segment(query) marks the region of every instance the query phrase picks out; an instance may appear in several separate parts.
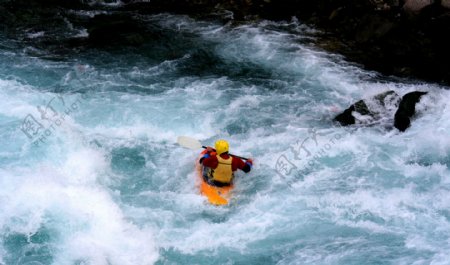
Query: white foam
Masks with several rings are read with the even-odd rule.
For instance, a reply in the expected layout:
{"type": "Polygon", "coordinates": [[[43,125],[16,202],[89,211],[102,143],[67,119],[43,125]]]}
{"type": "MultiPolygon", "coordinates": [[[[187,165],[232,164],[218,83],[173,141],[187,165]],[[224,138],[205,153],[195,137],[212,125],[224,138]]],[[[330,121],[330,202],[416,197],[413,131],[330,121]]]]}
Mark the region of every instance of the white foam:
{"type": "MultiPolygon", "coordinates": [[[[87,163],[81,163],[71,172],[73,163],[85,161],[87,157],[83,160],[71,161],[62,171],[67,174],[60,174],[58,169],[50,166],[42,167],[34,172],[2,172],[1,181],[5,188],[1,191],[2,205],[2,217],[0,221],[2,230],[29,235],[34,234],[42,227],[51,225],[51,229],[57,233],[50,236],[52,242],[59,246],[54,253],[55,264],[70,264],[82,260],[95,264],[153,264],[158,257],[150,230],[139,228],[127,221],[114,201],[106,191],[92,183],[86,185],[86,180],[81,177],[88,177],[96,171],[87,163]],[[66,178],[76,179],[77,183],[67,182],[66,178]]],[[[73,155],[68,157],[73,160],[73,155]]]]}
{"type": "Polygon", "coordinates": [[[49,235],[53,246],[52,252],[55,264],[71,264],[82,261],[92,264],[152,264],[157,260],[158,256],[151,229],[143,227],[138,227],[127,220],[110,192],[99,184],[108,172],[109,164],[101,151],[80,146],[76,140],[66,143],[61,143],[62,148],[55,146],[49,147],[53,152],[48,158],[33,168],[26,169],[16,168],[10,168],[6,171],[2,170],[0,177],[0,182],[3,188],[0,192],[1,210],[0,226],[3,232],[33,235],[43,227],[49,227],[54,234],[49,235]]]}
{"type": "Polygon", "coordinates": [[[45,32],[44,31],[41,31],[33,33],[28,33],[27,36],[29,38],[37,38],[41,37],[45,35],[45,32]]]}
{"type": "MultiPolygon", "coordinates": [[[[185,17],[169,17],[160,24],[185,32],[198,33],[208,41],[217,41],[216,54],[231,63],[256,64],[274,75],[269,77],[282,88],[276,89],[242,84],[226,77],[209,78],[183,77],[170,81],[170,88],[154,94],[121,92],[120,88],[131,85],[119,68],[87,76],[93,88],[80,110],[69,117],[65,126],[37,154],[25,149],[20,159],[34,158],[33,163],[8,165],[0,171],[0,230],[32,235],[45,226],[51,226],[55,234],[51,236],[55,264],[72,264],[78,262],[97,264],[153,264],[158,258],[158,251],[184,255],[220,255],[224,250],[245,255],[274,250],[270,244],[281,242],[279,248],[286,248],[286,256],[279,264],[316,263],[334,264],[360,254],[355,246],[358,242],[373,244],[365,234],[390,235],[405,243],[405,247],[398,246],[403,251],[431,252],[431,257],[424,255],[417,264],[445,264],[449,245],[449,222],[443,214],[450,206],[448,155],[450,151],[449,92],[432,85],[371,82],[359,78],[375,76],[343,62],[340,58],[296,43],[290,34],[272,31],[258,25],[244,26],[233,29],[207,23],[198,23],[185,17]],[[190,135],[210,146],[219,136],[229,139],[233,153],[255,157],[255,165],[251,173],[238,179],[231,206],[219,208],[207,204],[195,185],[193,162],[198,153],[174,145],[178,135],[190,135]],[[341,129],[331,122],[332,116],[356,101],[392,89],[401,95],[414,90],[428,91],[419,104],[411,127],[404,133],[390,132],[381,127],[341,129]],[[310,128],[317,129],[317,145],[310,141],[307,145],[313,156],[330,144],[317,162],[299,177],[282,178],[277,173],[273,165],[282,154],[293,160],[292,145],[311,136],[310,128]],[[123,147],[143,147],[145,153],[144,176],[114,175],[110,170],[111,149],[123,147]],[[338,229],[345,228],[356,233],[346,238],[316,238],[315,231],[303,231],[313,222],[338,229]],[[126,185],[132,176],[156,183],[147,189],[124,197],[110,186],[126,185]],[[248,124],[248,130],[226,132],[227,125],[248,124]],[[339,243],[348,244],[335,253],[325,249],[339,243]],[[299,236],[299,241],[286,243],[286,236],[299,236]],[[148,147],[159,147],[162,153],[155,154],[148,147]],[[97,148],[88,144],[95,139],[101,142],[97,148]],[[339,139],[329,144],[338,133],[339,139]],[[294,243],[307,245],[303,249],[294,243]],[[326,242],[318,247],[316,242],[326,242]]],[[[9,118],[21,118],[28,113],[39,114],[34,105],[56,95],[39,91],[18,81],[0,80],[1,95],[5,100],[0,112],[9,118]]],[[[157,66],[130,69],[129,76],[135,78],[154,77],[177,68],[177,61],[166,61],[157,66]]],[[[391,251],[374,241],[373,251],[391,251]]],[[[394,260],[400,264],[411,262],[411,255],[394,260]]],[[[159,89],[159,84],[149,87],[139,83],[141,89],[159,89]]],[[[5,262],[6,250],[0,250],[0,262],[5,262]]],[[[307,164],[305,152],[297,167],[307,164]]],[[[163,257],[160,262],[172,262],[171,257],[163,257]]],[[[141,185],[138,179],[131,185],[141,185]]],[[[72,85],[69,79],[64,85],[72,85]]]]}

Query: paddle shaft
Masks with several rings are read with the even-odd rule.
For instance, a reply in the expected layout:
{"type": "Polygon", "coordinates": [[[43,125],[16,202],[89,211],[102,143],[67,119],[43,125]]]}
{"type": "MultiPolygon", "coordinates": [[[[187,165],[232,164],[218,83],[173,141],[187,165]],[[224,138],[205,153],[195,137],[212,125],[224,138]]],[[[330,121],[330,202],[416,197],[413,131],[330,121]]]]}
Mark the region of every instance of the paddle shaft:
{"type": "MultiPolygon", "coordinates": [[[[228,154],[231,156],[245,160],[248,160],[248,158],[243,157],[231,154],[228,154]]],[[[206,146],[202,146],[202,148],[207,149],[207,147],[206,146]]]]}

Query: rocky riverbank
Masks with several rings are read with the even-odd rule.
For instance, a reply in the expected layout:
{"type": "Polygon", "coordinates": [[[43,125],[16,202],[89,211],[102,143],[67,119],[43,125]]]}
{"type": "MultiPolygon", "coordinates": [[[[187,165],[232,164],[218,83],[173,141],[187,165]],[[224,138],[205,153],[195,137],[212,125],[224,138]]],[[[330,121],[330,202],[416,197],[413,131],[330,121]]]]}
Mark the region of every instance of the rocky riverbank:
{"type": "Polygon", "coordinates": [[[227,22],[231,21],[238,22],[261,19],[282,20],[289,20],[296,17],[301,21],[315,26],[325,32],[319,40],[318,45],[330,51],[344,54],[349,61],[358,63],[371,70],[375,70],[387,75],[416,78],[450,85],[450,1],[416,0],[316,0],[312,1],[290,0],[279,1],[271,0],[163,0],[141,1],[124,0],[120,2],[99,2],[71,1],[17,0],[15,1],[2,1],[0,5],[0,30],[9,37],[17,39],[41,48],[53,49],[56,53],[80,47],[104,47],[112,44],[138,46],[151,39],[157,38],[162,33],[150,31],[132,18],[137,14],[151,14],[163,12],[183,13],[205,19],[213,17],[227,22]],[[80,17],[76,14],[80,10],[91,12],[89,16],[80,17]],[[104,15],[101,10],[115,11],[114,14],[104,15]]]}

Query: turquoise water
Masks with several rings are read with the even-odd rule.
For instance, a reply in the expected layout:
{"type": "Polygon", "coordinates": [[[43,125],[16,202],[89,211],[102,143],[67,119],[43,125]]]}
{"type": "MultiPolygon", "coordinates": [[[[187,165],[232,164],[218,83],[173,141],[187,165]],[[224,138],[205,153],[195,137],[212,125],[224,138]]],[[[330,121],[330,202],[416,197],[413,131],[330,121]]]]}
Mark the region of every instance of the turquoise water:
{"type": "Polygon", "coordinates": [[[164,33],[161,38],[138,48],[118,48],[102,50],[79,50],[51,59],[51,54],[2,39],[0,49],[0,134],[2,141],[0,152],[0,264],[93,264],[98,265],[181,264],[450,264],[450,125],[449,92],[446,88],[410,80],[400,81],[378,75],[347,63],[341,57],[320,51],[313,46],[316,31],[296,21],[285,23],[264,22],[233,27],[193,20],[183,16],[159,15],[140,18],[164,33]],[[255,158],[255,167],[249,175],[238,175],[233,199],[228,207],[209,206],[198,192],[193,164],[198,152],[184,149],[175,143],[179,135],[193,136],[209,146],[218,138],[229,139],[232,153],[255,158]],[[385,118],[376,127],[343,129],[330,121],[334,116],[355,101],[391,89],[402,95],[413,90],[430,91],[417,106],[418,114],[410,129],[403,133],[392,130],[392,118],[385,118]]]}

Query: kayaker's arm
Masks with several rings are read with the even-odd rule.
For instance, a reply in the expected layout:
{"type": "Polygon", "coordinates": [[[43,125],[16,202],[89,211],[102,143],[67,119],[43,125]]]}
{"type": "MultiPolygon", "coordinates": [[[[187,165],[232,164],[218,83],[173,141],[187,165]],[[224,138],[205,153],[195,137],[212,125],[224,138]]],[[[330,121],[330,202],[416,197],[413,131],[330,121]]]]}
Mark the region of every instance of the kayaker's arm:
{"type": "Polygon", "coordinates": [[[205,154],[200,160],[200,163],[207,167],[215,169],[218,165],[218,160],[215,154],[215,152],[205,154]]]}
{"type": "Polygon", "coordinates": [[[211,153],[215,150],[213,148],[208,146],[208,147],[205,148],[206,153],[200,158],[199,163],[202,164],[204,159],[211,157],[211,153]]]}
{"type": "Polygon", "coordinates": [[[238,158],[234,158],[233,161],[234,162],[236,163],[236,167],[241,170],[245,172],[246,173],[250,172],[252,167],[253,163],[252,159],[249,159],[245,162],[242,160],[238,158]]]}

